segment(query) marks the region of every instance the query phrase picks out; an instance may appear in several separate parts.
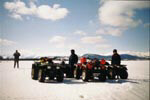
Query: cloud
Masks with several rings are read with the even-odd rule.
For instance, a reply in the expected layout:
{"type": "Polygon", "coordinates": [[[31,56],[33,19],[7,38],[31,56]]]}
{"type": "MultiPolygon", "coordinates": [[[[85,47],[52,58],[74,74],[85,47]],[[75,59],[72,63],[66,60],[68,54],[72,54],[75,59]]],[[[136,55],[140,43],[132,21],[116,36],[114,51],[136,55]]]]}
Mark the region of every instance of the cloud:
{"type": "Polygon", "coordinates": [[[5,9],[6,9],[11,13],[11,17],[15,18],[16,19],[22,19],[22,16],[26,15],[35,16],[42,19],[50,20],[54,21],[57,20],[62,19],[67,16],[68,12],[69,13],[68,9],[64,8],[60,8],[60,5],[58,4],[54,4],[52,7],[48,5],[44,5],[36,6],[34,2],[35,2],[35,0],[31,0],[33,1],[30,1],[29,6],[28,8],[27,6],[24,2],[20,1],[9,2],[5,2],[4,5],[5,9]]]}
{"type": "Polygon", "coordinates": [[[115,28],[110,27],[108,28],[102,28],[97,30],[96,33],[97,34],[111,35],[114,36],[121,36],[123,31],[123,29],[115,28]]]}
{"type": "Polygon", "coordinates": [[[108,2],[103,2],[102,6],[99,9],[99,19],[101,23],[101,24],[108,25],[115,27],[135,27],[141,23],[142,21],[139,19],[135,20],[134,18],[135,14],[135,10],[141,9],[148,8],[150,7],[149,4],[150,2],[148,1],[106,1],[108,2]]]}
{"type": "Polygon", "coordinates": [[[66,39],[65,37],[61,36],[56,36],[52,37],[49,41],[52,43],[64,43],[66,39]]]}
{"type": "Polygon", "coordinates": [[[102,44],[100,45],[96,45],[96,48],[101,50],[102,49],[107,49],[111,47],[111,45],[106,44],[102,44]]]}
{"type": "Polygon", "coordinates": [[[0,45],[9,46],[16,44],[16,42],[9,40],[5,39],[1,39],[0,37],[0,45]]]}
{"type": "Polygon", "coordinates": [[[64,18],[67,14],[68,12],[69,11],[65,8],[60,8],[59,9],[60,5],[56,4],[52,6],[54,7],[52,9],[51,7],[46,5],[41,5],[43,6],[38,7],[37,13],[38,17],[42,18],[43,19],[49,19],[54,21],[60,19],[64,18]]]}
{"type": "Polygon", "coordinates": [[[66,37],[60,36],[55,36],[51,38],[50,37],[49,41],[52,45],[58,48],[63,48],[65,45],[66,37]]]}
{"type": "Polygon", "coordinates": [[[78,30],[74,32],[74,34],[83,36],[87,35],[87,33],[81,30],[78,30]]]}
{"type": "Polygon", "coordinates": [[[103,42],[106,40],[104,39],[100,36],[87,36],[82,38],[81,37],[81,42],[84,43],[90,44],[94,44],[98,43],[103,42]]]}
{"type": "Polygon", "coordinates": [[[12,14],[9,16],[15,19],[22,20],[23,18],[22,19],[21,15],[15,13],[13,14],[12,14]]]}

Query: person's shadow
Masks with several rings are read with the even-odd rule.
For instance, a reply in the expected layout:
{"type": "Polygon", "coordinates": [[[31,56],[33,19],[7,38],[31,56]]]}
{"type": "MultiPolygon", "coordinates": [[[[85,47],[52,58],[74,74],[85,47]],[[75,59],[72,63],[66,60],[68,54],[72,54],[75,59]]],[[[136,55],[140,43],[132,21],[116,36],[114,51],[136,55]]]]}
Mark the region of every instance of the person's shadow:
{"type": "Polygon", "coordinates": [[[95,80],[89,80],[89,83],[105,83],[116,84],[129,83],[140,84],[138,83],[140,82],[135,79],[112,79],[114,80],[110,79],[106,79],[106,81],[100,81],[97,79],[93,79],[95,80]]]}
{"type": "Polygon", "coordinates": [[[129,83],[136,84],[140,84],[140,82],[150,82],[150,80],[148,79],[113,79],[115,80],[105,79],[107,80],[103,82],[98,80],[98,79],[89,80],[88,82],[83,82],[82,79],[76,80],[78,79],[72,78],[64,78],[63,82],[57,82],[55,78],[55,80],[45,80],[44,84],[45,83],[58,84],[80,84],[95,83],[103,83],[118,84],[129,83]]]}

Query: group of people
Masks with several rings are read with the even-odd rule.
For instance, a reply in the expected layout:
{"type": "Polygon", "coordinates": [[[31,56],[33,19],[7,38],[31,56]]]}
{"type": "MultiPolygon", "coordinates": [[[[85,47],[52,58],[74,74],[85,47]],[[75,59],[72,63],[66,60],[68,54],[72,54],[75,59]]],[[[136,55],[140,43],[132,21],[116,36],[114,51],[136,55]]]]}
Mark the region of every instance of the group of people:
{"type": "MultiPolygon", "coordinates": [[[[75,63],[76,65],[78,61],[78,57],[75,53],[75,51],[73,48],[71,51],[71,54],[69,58],[69,63],[71,71],[72,76],[73,76],[74,66],[75,63]]],[[[114,49],[113,52],[111,63],[113,65],[120,65],[121,63],[121,58],[119,54],[118,54],[116,49],[114,49]]],[[[21,55],[18,51],[17,49],[16,52],[13,54],[14,58],[14,69],[17,63],[17,68],[19,68],[19,58],[21,55]]]]}

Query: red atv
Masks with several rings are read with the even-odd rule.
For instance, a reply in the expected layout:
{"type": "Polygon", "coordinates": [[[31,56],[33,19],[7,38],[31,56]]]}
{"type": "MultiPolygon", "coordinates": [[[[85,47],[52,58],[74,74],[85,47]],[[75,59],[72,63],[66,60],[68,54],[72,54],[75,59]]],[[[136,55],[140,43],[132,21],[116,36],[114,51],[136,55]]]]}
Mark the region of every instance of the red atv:
{"type": "Polygon", "coordinates": [[[94,79],[94,77],[98,77],[100,81],[105,81],[106,79],[107,74],[106,69],[106,61],[103,59],[100,61],[97,59],[92,60],[88,62],[86,61],[86,57],[85,59],[84,57],[80,59],[80,62],[82,63],[77,64],[75,69],[74,72],[74,76],[76,79],[80,79],[81,75],[82,76],[82,80],[85,81],[87,81],[91,79],[94,79]]]}

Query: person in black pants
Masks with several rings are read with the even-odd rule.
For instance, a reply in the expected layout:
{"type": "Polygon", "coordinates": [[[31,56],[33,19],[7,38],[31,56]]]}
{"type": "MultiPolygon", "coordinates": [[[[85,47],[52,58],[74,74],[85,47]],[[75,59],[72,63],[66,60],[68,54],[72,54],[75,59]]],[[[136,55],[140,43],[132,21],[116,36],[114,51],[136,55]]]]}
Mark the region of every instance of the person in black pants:
{"type": "Polygon", "coordinates": [[[75,50],[73,48],[71,51],[71,54],[69,58],[70,72],[70,77],[74,78],[72,77],[74,77],[73,72],[74,74],[74,68],[75,68],[74,64],[77,64],[78,60],[78,56],[75,54],[75,50]]]}
{"type": "Polygon", "coordinates": [[[20,54],[17,49],[16,52],[13,54],[14,58],[14,69],[17,63],[17,68],[19,68],[19,60],[20,54]]]}

